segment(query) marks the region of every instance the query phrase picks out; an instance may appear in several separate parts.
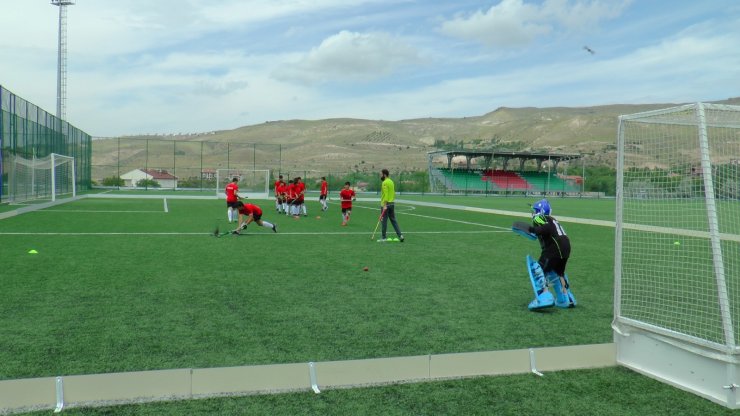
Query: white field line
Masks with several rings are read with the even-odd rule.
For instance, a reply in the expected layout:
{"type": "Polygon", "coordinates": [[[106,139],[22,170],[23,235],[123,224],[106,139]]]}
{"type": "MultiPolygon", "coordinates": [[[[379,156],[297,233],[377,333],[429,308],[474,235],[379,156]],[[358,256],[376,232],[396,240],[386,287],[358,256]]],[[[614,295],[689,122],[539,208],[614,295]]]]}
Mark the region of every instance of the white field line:
{"type": "MultiPolygon", "coordinates": [[[[110,232],[0,232],[0,235],[37,236],[140,236],[170,236],[174,235],[183,236],[195,236],[214,235],[210,232],[207,233],[199,232],[110,232]]],[[[367,235],[371,232],[349,232],[346,231],[342,232],[284,232],[275,233],[267,232],[245,233],[239,236],[263,235],[268,236],[293,235],[313,236],[334,235],[367,235]]],[[[501,233],[508,232],[508,230],[478,230],[474,231],[416,231],[403,234],[472,234],[501,233]]]]}
{"type": "MultiPolygon", "coordinates": [[[[656,226],[630,223],[623,223],[624,229],[690,237],[706,238],[710,238],[709,231],[704,231],[656,226]]],[[[396,200],[408,204],[458,210],[493,214],[529,218],[531,217],[528,213],[471,207],[447,204],[404,200],[396,200]]],[[[573,223],[614,228],[617,226],[614,221],[610,221],[578,218],[574,217],[556,216],[559,221],[565,223],[573,223]]],[[[720,240],[740,242],[740,235],[724,233],[719,233],[720,240]]],[[[415,214],[404,214],[407,215],[417,215],[415,214]]]]}
{"type": "Polygon", "coordinates": [[[158,210],[143,211],[123,210],[83,210],[61,209],[46,209],[40,212],[54,212],[77,213],[163,213],[162,211],[158,210]]]}

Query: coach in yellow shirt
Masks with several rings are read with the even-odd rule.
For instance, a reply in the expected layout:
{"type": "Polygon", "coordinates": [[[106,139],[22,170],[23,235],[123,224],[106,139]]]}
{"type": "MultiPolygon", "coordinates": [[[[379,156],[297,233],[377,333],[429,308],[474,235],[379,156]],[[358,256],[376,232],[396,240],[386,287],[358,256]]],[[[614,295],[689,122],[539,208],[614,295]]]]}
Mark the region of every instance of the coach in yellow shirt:
{"type": "Polygon", "coordinates": [[[393,182],[389,176],[389,171],[386,169],[382,169],[381,174],[381,198],[382,232],[381,239],[377,242],[394,241],[404,242],[404,237],[397,222],[395,215],[394,203],[395,197],[395,187],[393,182]],[[398,238],[399,239],[386,239],[387,223],[389,218],[398,238]]]}

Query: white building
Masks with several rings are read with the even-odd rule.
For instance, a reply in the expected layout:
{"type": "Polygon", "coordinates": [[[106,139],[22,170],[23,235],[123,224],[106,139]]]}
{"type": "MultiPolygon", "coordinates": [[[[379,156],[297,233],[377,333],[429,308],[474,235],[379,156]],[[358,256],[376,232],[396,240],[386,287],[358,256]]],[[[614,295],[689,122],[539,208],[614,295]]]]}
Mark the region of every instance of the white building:
{"type": "Polygon", "coordinates": [[[136,187],[137,182],[143,179],[153,180],[160,184],[161,188],[166,188],[173,189],[177,187],[177,178],[165,170],[159,169],[135,169],[120,176],[124,181],[124,186],[129,187],[136,187]]]}

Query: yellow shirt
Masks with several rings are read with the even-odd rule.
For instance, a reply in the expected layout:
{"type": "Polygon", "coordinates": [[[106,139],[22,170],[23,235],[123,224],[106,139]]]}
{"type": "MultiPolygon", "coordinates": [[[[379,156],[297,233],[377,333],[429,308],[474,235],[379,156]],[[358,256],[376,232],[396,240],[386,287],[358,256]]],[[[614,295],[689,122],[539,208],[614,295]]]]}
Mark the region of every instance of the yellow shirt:
{"type": "Polygon", "coordinates": [[[395,189],[393,181],[390,178],[386,177],[386,179],[382,182],[381,187],[381,206],[385,207],[387,203],[392,203],[395,199],[395,189]]]}

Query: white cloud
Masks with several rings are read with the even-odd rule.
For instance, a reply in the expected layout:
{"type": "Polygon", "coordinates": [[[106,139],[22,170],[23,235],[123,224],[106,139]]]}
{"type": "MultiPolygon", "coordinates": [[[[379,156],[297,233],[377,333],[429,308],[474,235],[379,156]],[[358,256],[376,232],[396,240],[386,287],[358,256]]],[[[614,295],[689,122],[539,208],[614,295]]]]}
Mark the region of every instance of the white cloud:
{"type": "Polygon", "coordinates": [[[502,0],[499,4],[492,6],[486,11],[479,10],[469,15],[461,14],[450,20],[443,22],[440,28],[440,32],[449,36],[478,42],[488,46],[507,47],[518,47],[530,44],[538,37],[550,34],[557,30],[571,31],[580,28],[597,26],[603,19],[612,19],[618,17],[631,0],[612,1],[600,0],[578,0],[572,2],[568,0],[545,0],[542,4],[526,3],[522,0],[502,0]]]}
{"type": "Polygon", "coordinates": [[[320,45],[301,57],[298,61],[276,71],[274,76],[278,79],[311,83],[333,80],[369,81],[387,76],[403,66],[418,63],[421,59],[417,51],[401,39],[385,33],[358,33],[346,31],[342,31],[325,39],[320,45]]]}

